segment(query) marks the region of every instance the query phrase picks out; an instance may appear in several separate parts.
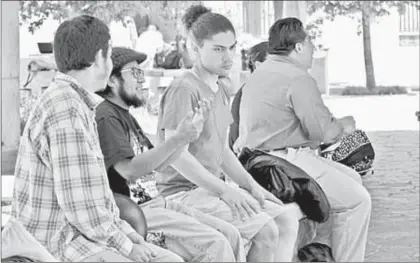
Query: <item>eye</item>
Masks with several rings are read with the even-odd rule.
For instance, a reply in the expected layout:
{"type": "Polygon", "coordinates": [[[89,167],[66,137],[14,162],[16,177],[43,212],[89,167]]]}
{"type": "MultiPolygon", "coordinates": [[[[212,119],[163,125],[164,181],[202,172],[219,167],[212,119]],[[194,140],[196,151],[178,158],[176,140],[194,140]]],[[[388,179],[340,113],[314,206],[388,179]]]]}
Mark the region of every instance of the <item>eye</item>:
{"type": "Polygon", "coordinates": [[[215,51],[219,53],[223,51],[224,50],[220,47],[215,47],[214,50],[215,51]]]}

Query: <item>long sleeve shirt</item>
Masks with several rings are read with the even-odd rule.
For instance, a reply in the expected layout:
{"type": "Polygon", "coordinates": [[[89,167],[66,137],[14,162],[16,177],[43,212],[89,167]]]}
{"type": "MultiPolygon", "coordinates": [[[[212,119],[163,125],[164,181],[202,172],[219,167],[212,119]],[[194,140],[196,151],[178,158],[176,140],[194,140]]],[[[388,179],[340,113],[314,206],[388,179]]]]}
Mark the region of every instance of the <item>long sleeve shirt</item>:
{"type": "Polygon", "coordinates": [[[113,250],[125,256],[130,254],[133,244],[128,235],[135,235],[135,230],[119,217],[119,211],[109,186],[97,132],[95,117],[95,108],[98,102],[94,94],[86,90],[73,78],[59,72],[54,81],[36,103],[28,119],[21,141],[15,171],[15,181],[13,195],[12,215],[53,255],[59,260],[73,262],[85,259],[105,249],[113,250]]]}
{"type": "Polygon", "coordinates": [[[287,56],[269,55],[267,59],[251,76],[243,88],[243,93],[240,105],[239,137],[234,147],[235,151],[244,147],[257,148],[264,150],[304,147],[316,148],[322,143],[330,143],[335,141],[343,135],[343,127],[334,117],[324,103],[316,82],[302,65],[297,61],[287,56]]]}

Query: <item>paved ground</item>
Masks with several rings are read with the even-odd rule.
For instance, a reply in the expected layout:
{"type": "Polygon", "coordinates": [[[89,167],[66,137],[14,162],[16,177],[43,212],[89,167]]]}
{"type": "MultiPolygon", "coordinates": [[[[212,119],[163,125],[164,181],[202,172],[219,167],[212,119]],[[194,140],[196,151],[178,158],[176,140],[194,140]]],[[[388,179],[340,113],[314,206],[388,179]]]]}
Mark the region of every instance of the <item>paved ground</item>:
{"type": "Polygon", "coordinates": [[[367,247],[366,261],[375,262],[396,261],[403,262],[419,262],[419,131],[419,123],[414,115],[419,108],[419,95],[414,96],[400,96],[378,97],[350,98],[334,97],[324,99],[334,114],[341,115],[354,114],[359,127],[367,130],[369,136],[372,141],[376,151],[375,174],[365,178],[364,183],[372,197],[373,208],[369,233],[369,239],[367,247]]]}
{"type": "MultiPolygon", "coordinates": [[[[419,109],[419,94],[411,96],[355,97],[351,98],[339,97],[325,97],[326,104],[336,116],[354,115],[359,128],[366,130],[374,145],[377,154],[375,166],[376,170],[374,175],[370,175],[364,179],[365,185],[371,194],[373,202],[373,208],[369,234],[369,241],[367,247],[366,261],[374,262],[395,261],[406,262],[410,261],[419,262],[419,138],[419,123],[414,115],[419,109]]],[[[6,185],[2,185],[3,192],[12,188],[6,185]]]]}

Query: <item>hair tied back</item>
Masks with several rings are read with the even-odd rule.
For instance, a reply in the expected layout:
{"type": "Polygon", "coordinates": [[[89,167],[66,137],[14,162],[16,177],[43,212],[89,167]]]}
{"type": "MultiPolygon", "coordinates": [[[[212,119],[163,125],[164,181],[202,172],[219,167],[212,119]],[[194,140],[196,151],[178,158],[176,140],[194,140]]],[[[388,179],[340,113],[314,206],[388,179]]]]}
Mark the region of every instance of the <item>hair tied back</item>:
{"type": "Polygon", "coordinates": [[[184,15],[182,20],[187,30],[190,30],[195,22],[197,21],[199,17],[207,13],[211,12],[211,9],[208,8],[202,5],[194,5],[189,7],[184,15]]]}

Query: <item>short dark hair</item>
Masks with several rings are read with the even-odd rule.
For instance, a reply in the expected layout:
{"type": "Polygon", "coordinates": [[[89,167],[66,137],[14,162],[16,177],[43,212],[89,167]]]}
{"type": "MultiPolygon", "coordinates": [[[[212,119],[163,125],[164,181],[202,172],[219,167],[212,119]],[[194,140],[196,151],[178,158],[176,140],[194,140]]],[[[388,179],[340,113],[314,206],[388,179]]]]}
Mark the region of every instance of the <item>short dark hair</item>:
{"type": "Polygon", "coordinates": [[[81,15],[61,23],[56,32],[54,39],[54,54],[58,70],[61,72],[66,73],[71,70],[81,70],[91,66],[95,59],[96,53],[100,50],[102,50],[102,54],[105,58],[108,51],[110,36],[109,27],[103,22],[95,17],[87,15],[81,15]]]}
{"type": "Polygon", "coordinates": [[[269,28],[268,51],[269,54],[288,55],[292,52],[296,44],[300,42],[304,41],[307,36],[302,22],[298,18],[288,17],[290,18],[279,19],[269,28]]]}
{"type": "Polygon", "coordinates": [[[253,46],[249,49],[248,56],[248,68],[252,73],[255,69],[255,61],[264,62],[267,56],[268,45],[268,41],[263,41],[253,46]]]}
{"type": "MultiPolygon", "coordinates": [[[[104,90],[100,90],[94,93],[104,98],[111,96],[112,96],[112,88],[107,83],[106,86],[104,90]]],[[[123,82],[123,80],[121,71],[123,66],[114,67],[111,72],[110,77],[114,76],[115,77],[120,81],[123,82]]]]}
{"type": "Polygon", "coordinates": [[[209,9],[201,5],[193,5],[188,8],[182,19],[185,26],[187,30],[191,32],[198,44],[202,44],[203,40],[211,38],[212,36],[222,32],[226,32],[230,31],[236,35],[235,30],[230,20],[224,16],[218,13],[214,13],[209,9]]]}

